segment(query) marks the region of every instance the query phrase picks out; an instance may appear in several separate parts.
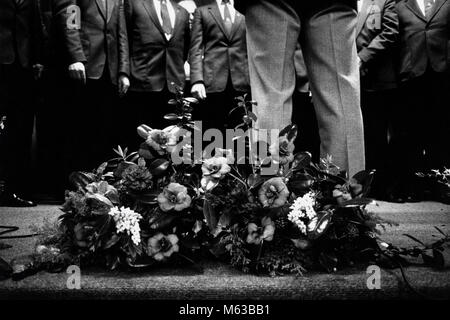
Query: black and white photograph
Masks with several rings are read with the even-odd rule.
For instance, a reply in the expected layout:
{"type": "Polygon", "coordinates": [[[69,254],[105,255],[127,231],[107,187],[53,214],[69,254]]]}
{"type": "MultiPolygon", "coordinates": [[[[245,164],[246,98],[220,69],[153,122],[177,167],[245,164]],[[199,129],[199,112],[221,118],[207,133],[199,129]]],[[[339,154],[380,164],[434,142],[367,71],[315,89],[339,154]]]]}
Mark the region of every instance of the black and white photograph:
{"type": "Polygon", "coordinates": [[[43,300],[146,300],[153,311],[163,312],[165,319],[224,319],[243,318],[280,319],[283,311],[298,311],[306,301],[387,301],[450,300],[450,0],[0,0],[0,301],[43,300]]]}

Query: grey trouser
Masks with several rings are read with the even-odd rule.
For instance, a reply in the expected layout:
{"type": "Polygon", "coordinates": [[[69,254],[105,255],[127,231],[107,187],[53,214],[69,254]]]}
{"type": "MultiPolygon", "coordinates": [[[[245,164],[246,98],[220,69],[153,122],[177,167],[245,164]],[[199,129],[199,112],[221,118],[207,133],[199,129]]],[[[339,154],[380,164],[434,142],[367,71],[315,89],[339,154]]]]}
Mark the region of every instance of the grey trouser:
{"type": "Polygon", "coordinates": [[[333,1],[316,9],[304,8],[303,3],[319,2],[323,0],[290,2],[283,0],[257,0],[249,3],[246,9],[247,40],[248,48],[249,69],[253,100],[258,102],[255,112],[258,118],[255,128],[268,129],[281,129],[291,123],[292,107],[292,96],[295,89],[295,80],[294,55],[297,43],[300,41],[304,56],[317,117],[321,144],[321,157],[332,156],[335,164],[352,175],[365,168],[363,126],[360,105],[360,88],[355,39],[355,28],[357,20],[357,12],[352,6],[344,2],[333,1]]]}

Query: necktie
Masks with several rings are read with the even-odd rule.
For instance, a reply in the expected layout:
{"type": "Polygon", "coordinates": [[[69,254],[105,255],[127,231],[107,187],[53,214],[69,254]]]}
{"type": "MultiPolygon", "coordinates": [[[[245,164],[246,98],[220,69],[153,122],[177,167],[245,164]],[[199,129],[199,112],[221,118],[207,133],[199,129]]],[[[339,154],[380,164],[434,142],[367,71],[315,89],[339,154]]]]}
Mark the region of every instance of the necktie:
{"type": "Polygon", "coordinates": [[[163,31],[167,34],[165,35],[171,35],[172,33],[172,25],[170,19],[169,10],[168,12],[167,4],[166,0],[161,0],[161,14],[163,31]]]}
{"type": "Polygon", "coordinates": [[[233,23],[232,22],[230,10],[229,11],[228,5],[230,1],[228,0],[222,0],[222,4],[224,5],[224,24],[227,34],[230,35],[231,33],[233,23]]]}
{"type": "Polygon", "coordinates": [[[425,10],[425,17],[428,18],[429,18],[434,4],[434,0],[424,0],[425,10]]]}

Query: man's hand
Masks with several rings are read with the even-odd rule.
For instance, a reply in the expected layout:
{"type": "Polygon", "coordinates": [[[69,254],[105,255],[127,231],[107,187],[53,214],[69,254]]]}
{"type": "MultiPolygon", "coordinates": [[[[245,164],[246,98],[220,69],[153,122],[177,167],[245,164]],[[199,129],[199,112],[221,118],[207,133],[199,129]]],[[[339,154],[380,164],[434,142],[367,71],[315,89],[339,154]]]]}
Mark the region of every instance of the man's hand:
{"type": "Polygon", "coordinates": [[[363,62],[359,56],[357,56],[358,66],[359,70],[360,69],[362,68],[363,62]]]}
{"type": "Polygon", "coordinates": [[[367,74],[367,69],[365,65],[364,66],[364,61],[358,56],[357,58],[358,62],[358,66],[360,71],[360,75],[361,77],[365,77],[367,74]]]}
{"type": "Polygon", "coordinates": [[[84,64],[80,62],[77,62],[70,65],[69,66],[69,77],[75,80],[79,80],[83,82],[84,85],[86,83],[86,79],[85,68],[84,64]]]}
{"type": "Polygon", "coordinates": [[[34,79],[37,80],[41,78],[44,68],[44,66],[40,64],[34,64],[32,67],[33,71],[34,79]]]}
{"type": "Polygon", "coordinates": [[[119,94],[120,97],[124,96],[127,92],[130,86],[130,82],[128,77],[125,75],[120,75],[118,82],[118,86],[119,94]]]}
{"type": "Polygon", "coordinates": [[[193,85],[191,89],[191,92],[195,98],[202,100],[206,98],[206,91],[205,87],[203,83],[197,83],[193,85]]]}

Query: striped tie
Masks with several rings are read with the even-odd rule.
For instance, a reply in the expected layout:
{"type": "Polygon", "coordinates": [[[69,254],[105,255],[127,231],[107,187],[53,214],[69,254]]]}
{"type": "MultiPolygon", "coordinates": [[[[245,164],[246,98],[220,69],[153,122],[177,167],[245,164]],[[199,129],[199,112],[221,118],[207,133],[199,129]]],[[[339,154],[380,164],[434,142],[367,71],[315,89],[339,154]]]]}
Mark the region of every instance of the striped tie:
{"type": "Polygon", "coordinates": [[[430,18],[430,17],[434,3],[434,0],[424,0],[425,10],[425,16],[427,19],[430,18]]]}
{"type": "Polygon", "coordinates": [[[173,30],[172,31],[172,26],[166,0],[161,0],[161,16],[163,24],[162,26],[164,31],[166,35],[171,35],[173,30]]]}
{"type": "Polygon", "coordinates": [[[230,1],[231,0],[222,0],[222,4],[224,5],[224,23],[227,34],[230,35],[231,33],[232,28],[233,24],[232,22],[230,10],[229,11],[228,5],[230,1]]]}

